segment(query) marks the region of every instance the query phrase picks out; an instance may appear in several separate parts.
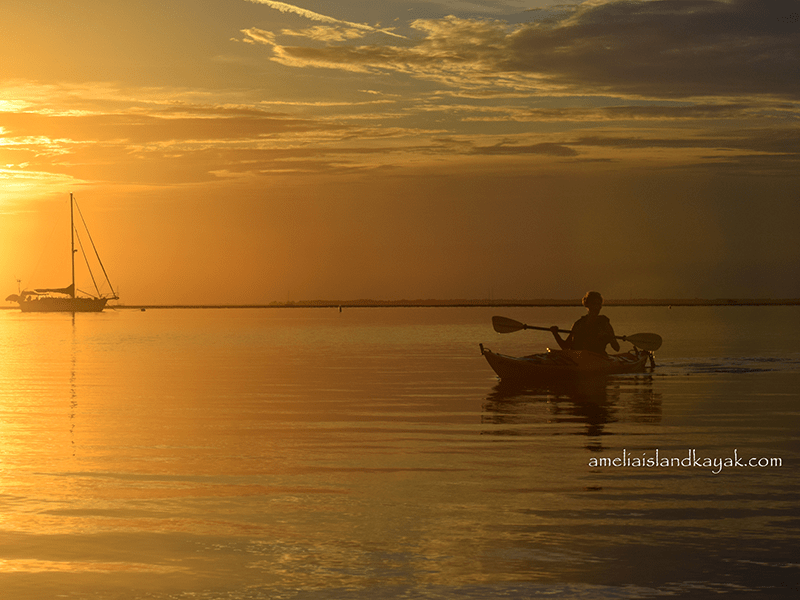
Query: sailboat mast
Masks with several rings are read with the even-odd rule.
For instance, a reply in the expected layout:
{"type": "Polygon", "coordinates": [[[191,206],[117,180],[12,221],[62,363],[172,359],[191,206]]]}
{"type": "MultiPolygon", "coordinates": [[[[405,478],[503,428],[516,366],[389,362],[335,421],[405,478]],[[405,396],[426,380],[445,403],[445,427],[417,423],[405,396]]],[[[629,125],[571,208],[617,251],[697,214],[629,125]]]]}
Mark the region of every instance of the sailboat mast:
{"type": "Polygon", "coordinates": [[[70,193],[70,214],[71,228],[70,226],[71,234],[71,266],[72,276],[71,297],[75,299],[75,251],[74,228],[74,218],[73,214],[74,210],[73,208],[74,202],[72,193],[70,193]]]}

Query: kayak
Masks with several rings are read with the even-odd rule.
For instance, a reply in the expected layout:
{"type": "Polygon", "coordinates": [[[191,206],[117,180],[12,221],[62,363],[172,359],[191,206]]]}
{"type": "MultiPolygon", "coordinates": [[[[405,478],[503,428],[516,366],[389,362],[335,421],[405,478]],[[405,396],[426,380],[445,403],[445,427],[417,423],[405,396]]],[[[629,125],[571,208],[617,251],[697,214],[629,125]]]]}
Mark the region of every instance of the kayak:
{"type": "Polygon", "coordinates": [[[496,353],[480,345],[482,353],[493,370],[502,380],[517,379],[533,380],[538,379],[545,380],[644,372],[648,361],[654,366],[653,353],[635,348],[629,352],[611,355],[600,354],[583,350],[548,350],[548,352],[521,357],[515,357],[496,353]]]}

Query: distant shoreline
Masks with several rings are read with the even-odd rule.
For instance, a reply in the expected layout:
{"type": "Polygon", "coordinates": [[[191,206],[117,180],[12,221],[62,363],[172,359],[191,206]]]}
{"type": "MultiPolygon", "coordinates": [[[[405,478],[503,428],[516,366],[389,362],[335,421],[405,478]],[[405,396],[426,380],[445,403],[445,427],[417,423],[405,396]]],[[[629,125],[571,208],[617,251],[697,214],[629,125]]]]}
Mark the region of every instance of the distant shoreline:
{"type": "MultiPolygon", "coordinates": [[[[580,307],[580,300],[548,299],[536,300],[406,300],[392,301],[370,300],[338,301],[304,301],[281,303],[273,302],[269,304],[141,304],[131,305],[121,304],[107,305],[106,309],[133,310],[160,309],[266,309],[307,308],[483,308],[580,307]]],[[[611,299],[604,302],[605,307],[704,307],[721,306],[800,306],[800,298],[780,299],[725,299],[611,299]]],[[[18,306],[0,306],[0,310],[15,310],[18,306]]]]}
{"type": "MultiPolygon", "coordinates": [[[[530,307],[572,307],[581,306],[580,300],[541,299],[537,300],[412,300],[386,301],[367,300],[345,301],[308,301],[262,304],[193,304],[159,305],[155,304],[141,305],[109,305],[108,308],[122,309],[238,309],[299,308],[396,308],[477,307],[519,308],[530,307]]],[[[603,304],[607,307],[675,307],[698,306],[793,306],[800,305],[800,298],[794,299],[729,299],[650,299],[608,300],[603,304]]]]}

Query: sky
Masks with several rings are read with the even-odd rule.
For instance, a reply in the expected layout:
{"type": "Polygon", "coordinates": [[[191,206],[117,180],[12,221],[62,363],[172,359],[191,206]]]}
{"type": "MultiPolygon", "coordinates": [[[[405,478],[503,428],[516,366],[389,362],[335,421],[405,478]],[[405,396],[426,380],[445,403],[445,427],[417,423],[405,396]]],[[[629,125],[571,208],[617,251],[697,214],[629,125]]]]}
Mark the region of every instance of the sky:
{"type": "Polygon", "coordinates": [[[0,47],[0,291],[69,284],[69,193],[74,193],[111,279],[124,304],[244,304],[312,300],[490,299],[579,298],[591,288],[609,298],[797,298],[800,290],[800,0],[595,0],[557,4],[538,0],[436,0],[421,2],[358,0],[138,0],[5,0],[0,47]]]}

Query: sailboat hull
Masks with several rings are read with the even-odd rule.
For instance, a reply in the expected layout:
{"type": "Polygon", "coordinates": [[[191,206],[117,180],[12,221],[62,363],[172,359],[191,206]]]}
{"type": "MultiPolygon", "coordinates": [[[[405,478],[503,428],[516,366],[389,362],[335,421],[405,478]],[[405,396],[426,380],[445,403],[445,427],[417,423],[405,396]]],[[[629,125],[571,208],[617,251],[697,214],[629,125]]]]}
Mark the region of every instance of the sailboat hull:
{"type": "Polygon", "coordinates": [[[105,307],[108,300],[107,298],[88,298],[78,297],[74,298],[68,297],[64,298],[52,297],[39,297],[41,298],[30,299],[19,302],[21,312],[102,312],[105,307]]]}

